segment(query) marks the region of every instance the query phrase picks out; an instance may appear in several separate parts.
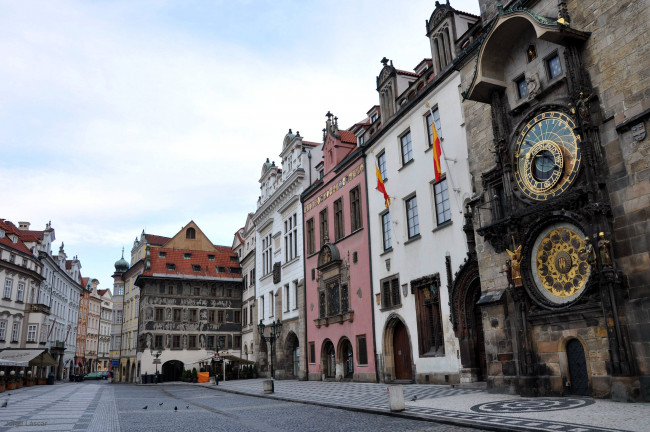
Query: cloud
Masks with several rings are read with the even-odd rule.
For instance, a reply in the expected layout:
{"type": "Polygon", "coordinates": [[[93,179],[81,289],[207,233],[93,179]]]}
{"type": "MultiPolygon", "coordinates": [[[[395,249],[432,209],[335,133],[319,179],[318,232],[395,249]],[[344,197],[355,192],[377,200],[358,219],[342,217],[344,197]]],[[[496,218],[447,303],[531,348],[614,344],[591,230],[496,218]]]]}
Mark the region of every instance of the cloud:
{"type": "MultiPolygon", "coordinates": [[[[33,228],[40,229],[51,219],[59,237],[81,259],[85,269],[106,284],[122,244],[131,242],[144,228],[151,233],[170,236],[193,218],[214,242],[230,245],[235,231],[245,223],[246,213],[256,210],[260,166],[267,157],[278,162],[282,139],[290,127],[308,140],[320,142],[327,110],[336,113],[342,125],[354,125],[378,99],[374,85],[383,55],[394,60],[396,67],[409,70],[430,53],[423,29],[434,7],[432,1],[420,0],[404,5],[389,1],[258,1],[174,2],[153,0],[112,2],[0,2],[0,128],[0,182],[3,186],[2,218],[33,221],[33,228]]],[[[463,9],[463,2],[454,2],[454,7],[463,9]]]]}

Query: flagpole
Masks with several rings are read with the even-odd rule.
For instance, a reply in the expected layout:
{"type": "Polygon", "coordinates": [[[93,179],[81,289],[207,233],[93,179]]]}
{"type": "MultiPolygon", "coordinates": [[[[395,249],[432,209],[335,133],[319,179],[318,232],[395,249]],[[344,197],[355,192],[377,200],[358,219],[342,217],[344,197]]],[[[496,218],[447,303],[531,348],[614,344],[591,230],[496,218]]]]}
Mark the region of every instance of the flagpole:
{"type": "MultiPolygon", "coordinates": [[[[440,142],[440,147],[447,169],[447,173],[450,183],[453,192],[460,193],[460,190],[456,190],[452,177],[451,173],[442,142],[442,138],[438,135],[440,142]]],[[[429,111],[431,116],[432,122],[432,127],[436,128],[435,127],[435,120],[432,109],[428,101],[425,104],[429,111]]],[[[459,200],[454,194],[454,201],[455,201],[460,214],[462,214],[462,208],[460,205],[459,200]]],[[[435,149],[432,150],[435,152],[435,149]]],[[[435,197],[435,191],[434,194],[435,197]]]]}

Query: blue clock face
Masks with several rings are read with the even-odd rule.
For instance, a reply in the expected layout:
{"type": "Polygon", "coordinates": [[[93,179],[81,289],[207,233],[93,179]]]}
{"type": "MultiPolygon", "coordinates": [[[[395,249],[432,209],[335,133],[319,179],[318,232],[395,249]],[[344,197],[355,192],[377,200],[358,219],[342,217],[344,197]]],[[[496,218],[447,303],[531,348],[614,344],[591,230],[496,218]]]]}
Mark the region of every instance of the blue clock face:
{"type": "Polygon", "coordinates": [[[574,133],[575,124],[569,116],[560,112],[551,111],[542,113],[536,116],[526,124],[516,140],[513,156],[514,177],[519,189],[527,198],[538,201],[543,201],[558,196],[567,190],[573,182],[578,174],[581,156],[579,136],[574,133]]]}

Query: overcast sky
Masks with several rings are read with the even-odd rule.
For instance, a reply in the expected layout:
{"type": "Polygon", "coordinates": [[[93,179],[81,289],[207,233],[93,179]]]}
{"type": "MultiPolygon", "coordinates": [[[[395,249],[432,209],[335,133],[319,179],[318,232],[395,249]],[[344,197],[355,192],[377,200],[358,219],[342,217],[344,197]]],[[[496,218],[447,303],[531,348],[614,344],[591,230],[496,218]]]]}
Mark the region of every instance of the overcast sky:
{"type": "MultiPolygon", "coordinates": [[[[0,217],[14,222],[29,221],[39,231],[51,220],[57,236],[54,254],[63,241],[68,258],[78,254],[84,276],[98,278],[101,288],[112,288],[112,274],[123,245],[128,253],[141,231],[171,237],[193,219],[214,243],[231,246],[234,234],[245,222],[247,213],[256,211],[261,166],[267,157],[278,162],[283,138],[290,127],[306,139],[320,143],[328,109],[338,116],[342,128],[356,123],[378,100],[375,80],[381,68],[380,59],[386,55],[398,69],[412,70],[423,58],[431,56],[425,26],[436,4],[430,0],[295,0],[164,1],[159,0],[95,1],[0,1],[0,217]]],[[[451,6],[478,15],[478,0],[452,0],[451,6]]]]}

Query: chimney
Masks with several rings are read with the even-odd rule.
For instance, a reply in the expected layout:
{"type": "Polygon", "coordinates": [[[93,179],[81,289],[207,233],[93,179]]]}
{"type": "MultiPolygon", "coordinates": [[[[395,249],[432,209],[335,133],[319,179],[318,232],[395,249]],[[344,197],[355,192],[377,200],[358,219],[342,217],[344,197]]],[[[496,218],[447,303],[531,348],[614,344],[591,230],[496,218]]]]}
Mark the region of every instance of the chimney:
{"type": "Polygon", "coordinates": [[[18,222],[20,231],[21,230],[29,230],[30,224],[31,226],[30,222],[26,222],[24,221],[22,222],[18,222]]]}

